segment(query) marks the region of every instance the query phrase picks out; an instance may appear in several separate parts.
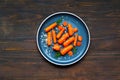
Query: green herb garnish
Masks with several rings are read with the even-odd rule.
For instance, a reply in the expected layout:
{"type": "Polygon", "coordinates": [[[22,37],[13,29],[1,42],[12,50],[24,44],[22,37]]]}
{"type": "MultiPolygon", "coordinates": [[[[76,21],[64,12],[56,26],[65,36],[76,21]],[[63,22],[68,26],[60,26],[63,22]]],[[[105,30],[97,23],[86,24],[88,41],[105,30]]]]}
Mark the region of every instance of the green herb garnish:
{"type": "Polygon", "coordinates": [[[60,57],[61,56],[60,52],[56,52],[55,57],[56,58],[60,57]]]}
{"type": "Polygon", "coordinates": [[[62,22],[62,18],[61,18],[55,22],[57,22],[57,24],[60,24],[62,22]]]}
{"type": "Polygon", "coordinates": [[[73,47],[73,50],[72,48],[74,55],[77,51],[76,47],[73,47]]]}

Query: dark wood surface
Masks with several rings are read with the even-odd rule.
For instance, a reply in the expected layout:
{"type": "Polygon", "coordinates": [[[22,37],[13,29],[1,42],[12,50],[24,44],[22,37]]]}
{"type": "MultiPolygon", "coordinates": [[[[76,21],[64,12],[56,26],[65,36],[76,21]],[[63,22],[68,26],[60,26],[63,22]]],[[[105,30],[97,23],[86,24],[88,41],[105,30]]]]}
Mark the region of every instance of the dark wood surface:
{"type": "Polygon", "coordinates": [[[96,0],[98,1],[92,0],[94,1],[86,0],[0,0],[0,80],[120,80],[120,0],[96,0]],[[77,63],[71,66],[66,67],[62,67],[56,66],[50,63],[43,58],[40,54],[37,48],[36,43],[36,36],[37,30],[39,26],[43,19],[44,19],[49,15],[53,13],[60,11],[68,11],[76,14],[79,16],[85,21],[89,28],[91,35],[91,44],[89,50],[83,59],[77,63]]]}

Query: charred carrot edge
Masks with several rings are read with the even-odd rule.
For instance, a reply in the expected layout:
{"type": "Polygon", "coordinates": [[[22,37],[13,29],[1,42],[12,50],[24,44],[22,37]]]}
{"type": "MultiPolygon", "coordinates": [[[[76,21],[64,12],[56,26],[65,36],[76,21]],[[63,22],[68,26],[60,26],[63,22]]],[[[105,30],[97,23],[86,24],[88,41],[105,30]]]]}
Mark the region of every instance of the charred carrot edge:
{"type": "Polygon", "coordinates": [[[63,23],[63,26],[67,26],[68,24],[65,20],[63,23]]]}
{"type": "Polygon", "coordinates": [[[57,35],[57,39],[59,39],[62,35],[65,30],[65,28],[63,28],[57,35]]]}
{"type": "Polygon", "coordinates": [[[83,42],[78,41],[77,44],[77,46],[81,46],[81,43],[83,42]]]}
{"type": "Polygon", "coordinates": [[[76,46],[77,42],[78,34],[75,34],[75,37],[74,44],[72,45],[76,46]]]}
{"type": "Polygon", "coordinates": [[[47,44],[49,47],[52,43],[52,37],[51,32],[48,32],[47,35],[47,44]]]}
{"type": "Polygon", "coordinates": [[[63,28],[60,24],[58,27],[59,30],[62,30],[63,28]]]}
{"type": "Polygon", "coordinates": [[[71,52],[70,50],[68,53],[69,56],[72,56],[73,54],[72,50],[71,52]]]}
{"type": "Polygon", "coordinates": [[[58,44],[54,44],[53,49],[53,50],[60,51],[60,45],[58,44]]]}
{"type": "Polygon", "coordinates": [[[63,44],[64,47],[68,46],[69,44],[73,42],[75,38],[74,37],[73,35],[72,37],[68,38],[63,44]]]}
{"type": "Polygon", "coordinates": [[[78,36],[78,40],[81,41],[82,41],[82,36],[78,36]]]}
{"type": "Polygon", "coordinates": [[[69,34],[67,33],[63,34],[62,36],[58,41],[59,44],[62,44],[69,36],[69,34]]]}
{"type": "Polygon", "coordinates": [[[64,47],[64,48],[60,50],[61,55],[64,55],[71,50],[72,50],[73,46],[74,45],[70,45],[66,47],[64,47]]]}
{"type": "Polygon", "coordinates": [[[73,29],[71,24],[68,24],[68,30],[69,36],[72,36],[73,34],[73,29]]]}
{"type": "Polygon", "coordinates": [[[57,22],[55,22],[53,23],[47,27],[45,28],[45,32],[48,32],[52,29],[57,26],[57,22]]]}
{"type": "Polygon", "coordinates": [[[73,29],[75,33],[76,32],[78,31],[78,28],[75,28],[73,29]]]}
{"type": "Polygon", "coordinates": [[[55,30],[52,30],[52,35],[54,43],[56,43],[57,42],[56,38],[56,34],[55,30]]]}

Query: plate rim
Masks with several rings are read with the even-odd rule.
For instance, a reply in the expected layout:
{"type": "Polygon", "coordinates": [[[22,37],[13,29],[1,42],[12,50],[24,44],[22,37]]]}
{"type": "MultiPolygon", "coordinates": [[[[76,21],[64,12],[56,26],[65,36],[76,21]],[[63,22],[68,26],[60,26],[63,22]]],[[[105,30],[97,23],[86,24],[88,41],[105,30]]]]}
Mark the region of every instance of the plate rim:
{"type": "Polygon", "coordinates": [[[73,13],[69,12],[57,12],[53,13],[46,17],[40,24],[37,30],[36,40],[37,44],[37,48],[38,48],[41,55],[49,62],[56,65],[62,66],[66,66],[71,65],[79,61],[84,57],[88,50],[90,46],[90,32],[87,25],[86,24],[82,19],[82,18],[73,13]],[[44,22],[51,17],[58,14],[64,14],[62,13],[74,16],[80,20],[81,22],[82,20],[82,22],[85,26],[86,29],[88,33],[88,40],[89,38],[87,48],[85,50],[83,54],[84,55],[82,55],[76,60],[72,62],[67,64],[57,63],[50,60],[44,55],[40,48],[38,38],[39,32],[44,22]]]}

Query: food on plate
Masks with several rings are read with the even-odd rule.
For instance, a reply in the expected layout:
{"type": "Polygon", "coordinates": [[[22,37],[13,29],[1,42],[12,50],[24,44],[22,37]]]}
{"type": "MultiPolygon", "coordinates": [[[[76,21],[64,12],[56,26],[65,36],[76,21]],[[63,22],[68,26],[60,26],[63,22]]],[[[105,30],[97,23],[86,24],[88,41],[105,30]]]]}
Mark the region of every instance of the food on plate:
{"type": "Polygon", "coordinates": [[[72,44],[71,44],[67,46],[62,49],[61,48],[61,52],[60,50],[61,55],[64,55],[71,50],[72,50],[73,46],[72,44]]]}
{"type": "Polygon", "coordinates": [[[65,47],[72,43],[74,40],[75,39],[73,35],[72,37],[68,38],[63,44],[64,48],[65,47]]]}
{"type": "Polygon", "coordinates": [[[47,44],[49,47],[52,43],[52,36],[51,32],[48,32],[47,35],[47,44]]]}
{"type": "Polygon", "coordinates": [[[60,51],[60,45],[58,44],[54,44],[53,49],[53,50],[58,51],[60,51]]]}
{"type": "Polygon", "coordinates": [[[56,37],[56,33],[54,29],[52,31],[52,35],[54,43],[56,43],[57,42],[56,37]]]}
{"type": "Polygon", "coordinates": [[[59,33],[57,35],[57,39],[59,39],[61,37],[65,30],[65,28],[62,28],[61,32],[60,30],[59,33]]]}
{"type": "Polygon", "coordinates": [[[47,27],[45,29],[46,35],[47,33],[47,39],[46,37],[47,41],[47,45],[50,46],[52,46],[52,49],[57,53],[55,54],[57,57],[66,55],[67,53],[69,56],[73,56],[76,51],[77,47],[76,49],[77,45],[78,47],[82,45],[83,36],[82,38],[82,36],[78,34],[78,30],[79,32],[78,28],[72,26],[72,24],[66,21],[61,22],[63,21],[61,19],[53,23],[47,27]],[[63,22],[62,23],[62,24],[59,23],[63,22]]]}
{"type": "Polygon", "coordinates": [[[72,45],[76,46],[78,37],[78,34],[75,34],[75,37],[74,44],[72,45]]]}

